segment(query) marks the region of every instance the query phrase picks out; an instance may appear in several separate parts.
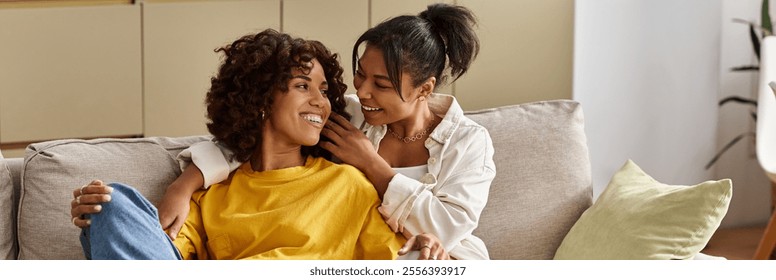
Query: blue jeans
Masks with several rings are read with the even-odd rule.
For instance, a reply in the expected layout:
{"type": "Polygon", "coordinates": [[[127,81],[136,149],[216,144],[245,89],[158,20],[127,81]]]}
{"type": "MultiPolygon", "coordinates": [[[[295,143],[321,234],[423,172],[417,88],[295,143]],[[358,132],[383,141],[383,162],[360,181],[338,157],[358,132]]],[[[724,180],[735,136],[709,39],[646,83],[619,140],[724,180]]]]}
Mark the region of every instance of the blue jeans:
{"type": "Polygon", "coordinates": [[[86,216],[91,220],[91,226],[83,229],[80,238],[85,257],[91,260],[113,260],[120,259],[143,260],[180,260],[181,256],[177,249],[160,225],[156,208],[136,190],[126,185],[118,183],[113,183],[108,185],[114,188],[111,201],[102,204],[102,212],[86,216]]]}

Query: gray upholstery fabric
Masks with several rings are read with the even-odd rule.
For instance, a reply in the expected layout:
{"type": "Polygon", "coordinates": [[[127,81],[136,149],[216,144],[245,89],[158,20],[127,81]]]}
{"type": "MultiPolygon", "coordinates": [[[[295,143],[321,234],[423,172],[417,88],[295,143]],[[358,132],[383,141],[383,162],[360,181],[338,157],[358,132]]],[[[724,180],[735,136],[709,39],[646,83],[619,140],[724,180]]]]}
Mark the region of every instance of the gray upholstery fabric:
{"type": "Polygon", "coordinates": [[[584,129],[584,122],[581,105],[573,101],[545,101],[497,108],[467,113],[468,117],[488,128],[494,143],[497,174],[491,187],[488,203],[482,214],[479,226],[474,233],[485,241],[492,259],[552,259],[563,238],[579,217],[592,203],[592,182],[589,158],[584,129]]]}
{"type": "Polygon", "coordinates": [[[15,216],[16,210],[14,206],[16,205],[13,185],[10,171],[4,160],[1,151],[0,154],[0,259],[16,259],[17,253],[15,228],[15,216]]]}
{"type": "Polygon", "coordinates": [[[203,136],[177,138],[100,139],[90,140],[64,140],[45,142],[31,145],[27,148],[22,175],[22,187],[20,191],[18,233],[19,259],[84,259],[79,240],[79,230],[71,224],[69,207],[73,190],[93,179],[101,179],[107,183],[114,182],[122,182],[135,187],[155,204],[159,202],[167,186],[179,175],[180,171],[175,158],[180,151],[193,143],[209,139],[203,136]]]}

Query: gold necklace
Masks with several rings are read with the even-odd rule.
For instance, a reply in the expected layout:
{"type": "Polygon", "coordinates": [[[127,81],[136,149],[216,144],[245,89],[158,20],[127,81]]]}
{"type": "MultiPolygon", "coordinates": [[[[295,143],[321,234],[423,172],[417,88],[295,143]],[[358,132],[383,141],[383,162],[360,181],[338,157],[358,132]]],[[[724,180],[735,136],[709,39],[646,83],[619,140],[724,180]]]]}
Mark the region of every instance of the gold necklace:
{"type": "Polygon", "coordinates": [[[436,117],[437,116],[433,115],[432,118],[431,122],[428,127],[425,128],[425,129],[418,133],[412,136],[408,137],[403,137],[399,135],[389,127],[387,129],[389,133],[398,139],[404,142],[405,143],[411,143],[423,138],[432,128],[434,126],[436,117]]]}

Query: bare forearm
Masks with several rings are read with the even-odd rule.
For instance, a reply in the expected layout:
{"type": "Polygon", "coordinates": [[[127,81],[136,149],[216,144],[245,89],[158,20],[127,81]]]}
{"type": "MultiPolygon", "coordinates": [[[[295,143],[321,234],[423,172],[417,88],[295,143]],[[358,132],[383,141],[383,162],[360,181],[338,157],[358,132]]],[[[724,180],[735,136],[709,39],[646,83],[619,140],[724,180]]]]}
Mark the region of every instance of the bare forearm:
{"type": "Polygon", "coordinates": [[[176,180],[172,182],[167,191],[168,192],[174,192],[180,194],[185,194],[189,197],[196,191],[202,188],[204,184],[204,178],[201,171],[193,164],[191,164],[186,167],[182,173],[176,180]]]}
{"type": "Polygon", "coordinates": [[[359,168],[366,176],[369,180],[374,186],[377,192],[380,199],[382,200],[385,193],[391,180],[397,173],[381,158],[366,163],[359,168]]]}

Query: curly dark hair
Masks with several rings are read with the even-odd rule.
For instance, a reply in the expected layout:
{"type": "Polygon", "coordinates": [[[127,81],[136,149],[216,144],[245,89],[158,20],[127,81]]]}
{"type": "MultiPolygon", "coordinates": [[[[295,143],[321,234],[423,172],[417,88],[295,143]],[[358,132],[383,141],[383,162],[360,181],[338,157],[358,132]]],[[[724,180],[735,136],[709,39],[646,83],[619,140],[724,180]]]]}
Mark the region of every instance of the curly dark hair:
{"type": "MultiPolygon", "coordinates": [[[[268,29],[256,34],[245,35],[228,45],[214,50],[225,54],[217,74],[211,80],[211,86],[206,97],[208,123],[207,128],[217,141],[221,142],[234,153],[234,159],[244,163],[260,148],[264,123],[263,116],[271,115],[272,92],[278,90],[288,93],[288,82],[292,77],[292,69],[311,70],[311,61],[316,58],[322,67],[329,86],[327,97],[331,103],[332,111],[349,118],[346,112],[344,94],[347,88],[342,79],[343,69],[339,64],[337,54],[332,54],[321,42],[296,38],[272,29],[268,29]]],[[[331,153],[317,146],[302,148],[303,157],[309,155],[331,159],[331,153]]]]}

